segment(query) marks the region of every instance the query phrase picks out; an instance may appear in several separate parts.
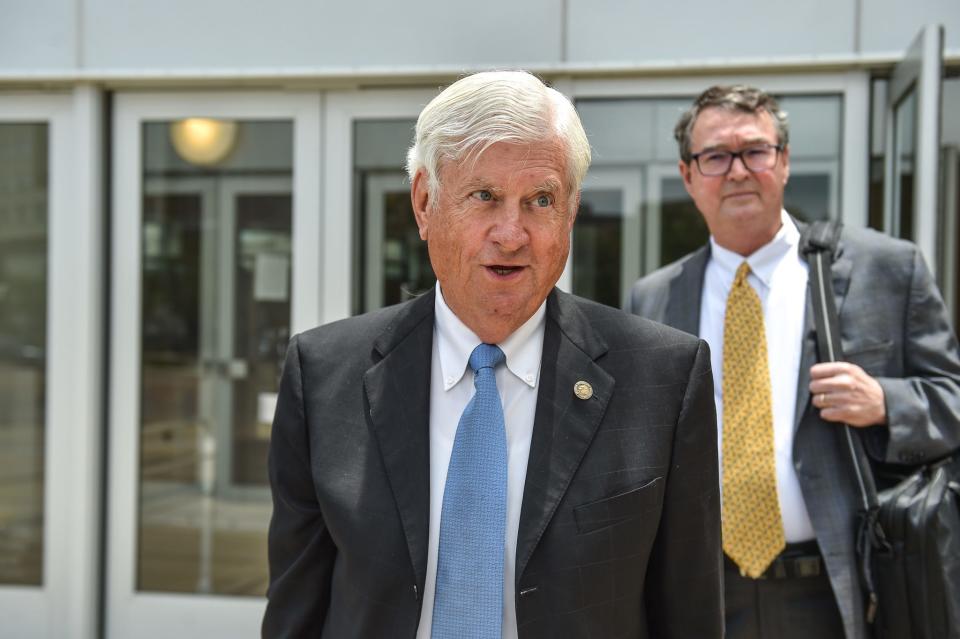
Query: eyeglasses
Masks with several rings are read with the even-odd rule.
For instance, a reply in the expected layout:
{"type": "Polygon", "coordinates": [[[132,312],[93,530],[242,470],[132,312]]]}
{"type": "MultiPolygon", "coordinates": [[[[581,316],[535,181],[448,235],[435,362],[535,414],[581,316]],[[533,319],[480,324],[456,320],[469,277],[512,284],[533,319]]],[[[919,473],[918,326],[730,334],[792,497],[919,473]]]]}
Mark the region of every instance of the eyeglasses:
{"type": "Polygon", "coordinates": [[[783,149],[783,144],[759,144],[741,150],[737,152],[727,151],[705,151],[691,155],[691,159],[695,161],[701,174],[705,176],[719,176],[726,175],[732,167],[734,158],[740,158],[745,168],[754,173],[764,172],[775,167],[780,153],[783,149]]]}

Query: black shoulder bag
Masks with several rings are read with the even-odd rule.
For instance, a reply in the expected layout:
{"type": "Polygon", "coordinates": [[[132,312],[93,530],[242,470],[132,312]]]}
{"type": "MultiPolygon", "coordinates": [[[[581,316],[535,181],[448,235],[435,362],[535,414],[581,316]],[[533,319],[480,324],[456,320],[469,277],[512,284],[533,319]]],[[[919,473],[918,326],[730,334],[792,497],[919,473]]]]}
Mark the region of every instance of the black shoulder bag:
{"type": "MultiPolygon", "coordinates": [[[[960,472],[957,454],[914,469],[892,487],[878,491],[873,471],[859,436],[851,426],[844,425],[844,438],[858,483],[861,500],[856,543],[861,581],[867,600],[865,605],[867,620],[876,639],[960,639],[960,472]]],[[[830,268],[840,231],[840,223],[819,221],[811,224],[804,233],[800,248],[809,265],[809,285],[816,325],[818,358],[821,362],[841,361],[843,357],[830,268]]]]}

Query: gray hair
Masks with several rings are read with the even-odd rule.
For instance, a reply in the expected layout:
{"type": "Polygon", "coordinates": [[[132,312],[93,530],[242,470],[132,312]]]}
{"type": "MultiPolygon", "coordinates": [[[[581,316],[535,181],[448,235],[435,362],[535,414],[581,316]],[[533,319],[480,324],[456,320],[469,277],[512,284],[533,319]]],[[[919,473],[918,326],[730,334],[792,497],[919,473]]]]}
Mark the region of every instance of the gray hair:
{"type": "Polygon", "coordinates": [[[454,82],[431,101],[421,112],[416,125],[414,141],[407,154],[407,171],[411,181],[420,169],[425,169],[430,198],[435,201],[440,189],[439,171],[444,163],[478,156],[491,146],[499,142],[526,144],[546,141],[555,136],[565,147],[567,176],[572,194],[578,192],[591,160],[590,146],[579,118],[571,102],[559,92],[545,85],[536,77],[526,71],[495,71],[472,74],[454,82]]]}
{"type": "Polygon", "coordinates": [[[730,86],[718,85],[709,88],[699,95],[689,109],[684,112],[675,126],[674,136],[678,143],[681,160],[688,164],[691,160],[691,134],[698,116],[704,109],[717,108],[754,114],[762,108],[770,115],[776,129],[779,144],[786,146],[789,142],[789,127],[786,113],[782,111],[776,99],[762,90],[744,85],[734,85],[730,86]]]}

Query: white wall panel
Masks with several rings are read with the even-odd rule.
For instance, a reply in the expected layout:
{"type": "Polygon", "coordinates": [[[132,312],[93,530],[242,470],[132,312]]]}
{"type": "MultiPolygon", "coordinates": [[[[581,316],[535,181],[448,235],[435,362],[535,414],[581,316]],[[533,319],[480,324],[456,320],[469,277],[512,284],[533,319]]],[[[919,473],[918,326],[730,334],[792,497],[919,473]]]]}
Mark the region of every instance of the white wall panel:
{"type": "Polygon", "coordinates": [[[705,0],[693,0],[682,4],[612,0],[569,0],[568,29],[569,61],[574,63],[615,62],[645,63],[680,60],[721,62],[725,59],[848,54],[852,52],[855,19],[854,0],[812,0],[786,3],[761,0],[731,0],[721,3],[705,0]]]}
{"type": "Polygon", "coordinates": [[[249,3],[226,0],[167,0],[163,2],[119,2],[115,0],[86,0],[87,25],[85,49],[89,67],[112,69],[137,68],[185,69],[192,68],[295,67],[336,68],[415,66],[539,65],[556,62],[560,53],[560,0],[487,0],[480,5],[464,1],[422,0],[418,2],[291,0],[249,3]]]}
{"type": "Polygon", "coordinates": [[[53,69],[60,70],[72,68],[77,64],[76,29],[76,0],[0,0],[0,70],[40,70],[53,69]]]}
{"type": "Polygon", "coordinates": [[[681,11],[671,4],[620,0],[568,0],[565,21],[562,0],[490,0],[480,5],[468,0],[417,0],[407,3],[370,0],[353,3],[327,0],[279,0],[269,3],[239,3],[228,0],[170,0],[163,2],[104,0],[0,0],[0,72],[98,71],[147,70],[196,70],[279,67],[320,69],[465,68],[521,66],[541,67],[559,64],[653,64],[674,61],[689,64],[723,64],[730,60],[777,58],[893,54],[904,51],[921,26],[932,21],[945,25],[947,51],[960,52],[960,2],[956,0],[873,0],[861,3],[861,16],[857,25],[857,0],[810,0],[806,2],[772,3],[767,0],[688,1],[681,11]]]}
{"type": "Polygon", "coordinates": [[[902,53],[906,51],[922,27],[930,23],[943,24],[945,33],[944,46],[946,50],[960,51],[960,0],[925,0],[918,2],[905,2],[901,0],[871,0],[863,3],[862,28],[861,40],[864,52],[883,52],[902,53]]]}

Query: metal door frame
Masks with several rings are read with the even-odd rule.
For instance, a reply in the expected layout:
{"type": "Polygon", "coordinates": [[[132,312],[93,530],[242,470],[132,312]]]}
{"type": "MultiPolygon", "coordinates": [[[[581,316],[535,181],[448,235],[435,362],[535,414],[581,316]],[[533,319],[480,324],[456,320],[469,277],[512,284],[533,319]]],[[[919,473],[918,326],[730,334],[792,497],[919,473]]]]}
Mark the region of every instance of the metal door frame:
{"type": "Polygon", "coordinates": [[[884,230],[898,237],[900,230],[899,199],[899,181],[895,179],[896,143],[896,114],[905,97],[915,90],[917,98],[916,129],[917,133],[914,171],[915,183],[913,198],[914,222],[914,237],[910,238],[918,245],[935,275],[938,266],[937,221],[939,214],[939,201],[940,117],[943,63],[943,28],[939,25],[927,25],[919,33],[909,47],[902,61],[895,66],[889,82],[885,115],[886,124],[885,139],[884,230]]]}
{"type": "Polygon", "coordinates": [[[45,420],[44,427],[44,479],[43,578],[41,587],[0,585],[0,613],[5,634],[45,638],[93,638],[97,629],[100,567],[101,405],[103,331],[102,322],[103,225],[98,158],[102,94],[90,87],[74,89],[72,93],[10,94],[0,96],[0,122],[46,123],[48,127],[47,307],[45,420]]]}

